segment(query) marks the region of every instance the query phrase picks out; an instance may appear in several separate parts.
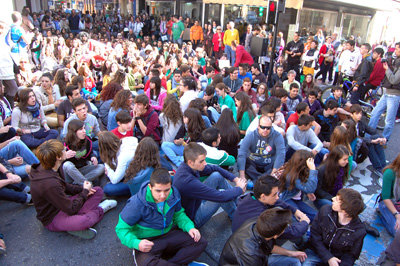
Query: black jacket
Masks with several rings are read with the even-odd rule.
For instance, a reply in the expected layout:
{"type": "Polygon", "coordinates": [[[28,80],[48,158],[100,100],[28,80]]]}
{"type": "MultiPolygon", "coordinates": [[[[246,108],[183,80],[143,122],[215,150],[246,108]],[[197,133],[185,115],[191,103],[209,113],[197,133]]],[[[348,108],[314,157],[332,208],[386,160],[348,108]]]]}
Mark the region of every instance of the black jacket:
{"type": "Polygon", "coordinates": [[[270,255],[275,244],[275,239],[267,241],[259,234],[256,229],[256,223],[257,217],[250,220],[243,224],[227,241],[225,245],[219,260],[219,265],[230,265],[263,266],[268,264],[268,256],[270,255]]]}
{"type": "Polygon", "coordinates": [[[373,69],[373,64],[371,60],[370,56],[363,58],[360,64],[356,70],[354,76],[354,80],[357,81],[358,84],[361,85],[368,81],[368,80],[373,69]]]}
{"type": "Polygon", "coordinates": [[[340,225],[338,221],[338,213],[332,210],[332,206],[326,205],[322,207],[312,223],[311,229],[310,246],[314,251],[326,265],[330,258],[335,257],[341,260],[340,266],[353,266],[355,261],[357,260],[361,252],[363,244],[363,240],[366,234],[365,226],[359,218],[354,219],[348,224],[344,226],[340,225]]]}

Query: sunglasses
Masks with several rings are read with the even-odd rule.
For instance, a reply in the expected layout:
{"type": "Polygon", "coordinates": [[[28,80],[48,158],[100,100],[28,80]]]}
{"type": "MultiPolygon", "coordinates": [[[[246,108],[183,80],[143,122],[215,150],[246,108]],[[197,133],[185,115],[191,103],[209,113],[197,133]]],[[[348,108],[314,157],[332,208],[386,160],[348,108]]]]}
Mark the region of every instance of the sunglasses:
{"type": "Polygon", "coordinates": [[[260,129],[265,130],[269,130],[273,127],[271,126],[265,126],[259,125],[260,129]]]}

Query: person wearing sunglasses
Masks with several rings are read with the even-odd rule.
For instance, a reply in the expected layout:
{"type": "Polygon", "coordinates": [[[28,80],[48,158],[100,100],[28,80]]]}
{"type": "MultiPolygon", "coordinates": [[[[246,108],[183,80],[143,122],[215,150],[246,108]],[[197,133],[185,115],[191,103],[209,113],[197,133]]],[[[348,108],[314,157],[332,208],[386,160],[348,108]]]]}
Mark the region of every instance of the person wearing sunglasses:
{"type": "Polygon", "coordinates": [[[273,174],[283,165],[285,156],[285,146],[283,136],[273,128],[271,119],[267,116],[262,115],[259,121],[258,128],[244,137],[238,153],[238,165],[240,176],[238,177],[243,178],[247,175],[250,180],[248,182],[248,188],[252,187],[250,181],[255,182],[263,173],[273,174]]]}

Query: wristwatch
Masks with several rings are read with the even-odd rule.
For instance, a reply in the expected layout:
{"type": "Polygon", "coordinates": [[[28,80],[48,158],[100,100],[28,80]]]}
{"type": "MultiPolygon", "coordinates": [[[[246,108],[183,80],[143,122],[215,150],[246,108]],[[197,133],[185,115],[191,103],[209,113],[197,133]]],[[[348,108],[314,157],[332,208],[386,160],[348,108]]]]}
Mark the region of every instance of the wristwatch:
{"type": "Polygon", "coordinates": [[[392,214],[396,217],[399,213],[400,214],[397,210],[395,213],[392,214]]]}

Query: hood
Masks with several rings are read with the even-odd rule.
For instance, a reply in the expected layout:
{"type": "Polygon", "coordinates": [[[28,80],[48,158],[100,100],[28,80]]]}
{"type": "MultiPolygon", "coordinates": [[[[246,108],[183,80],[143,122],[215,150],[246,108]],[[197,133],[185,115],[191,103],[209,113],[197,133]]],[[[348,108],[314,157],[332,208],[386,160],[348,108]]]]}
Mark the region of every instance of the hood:
{"type": "MultiPolygon", "coordinates": [[[[137,194],[139,200],[146,206],[150,206],[154,207],[156,204],[153,197],[152,197],[150,189],[149,190],[148,185],[151,181],[147,181],[142,184],[137,194]]],[[[180,199],[175,194],[177,190],[176,189],[176,188],[171,187],[170,193],[169,194],[165,202],[170,206],[173,206],[175,202],[180,199]]]]}
{"type": "Polygon", "coordinates": [[[31,180],[34,181],[42,180],[46,179],[57,178],[61,175],[62,167],[61,165],[58,171],[59,172],[56,172],[50,169],[51,170],[47,170],[43,168],[40,164],[33,164],[31,168],[30,177],[31,180]]]}

